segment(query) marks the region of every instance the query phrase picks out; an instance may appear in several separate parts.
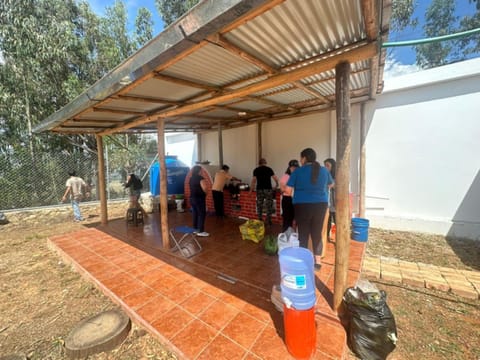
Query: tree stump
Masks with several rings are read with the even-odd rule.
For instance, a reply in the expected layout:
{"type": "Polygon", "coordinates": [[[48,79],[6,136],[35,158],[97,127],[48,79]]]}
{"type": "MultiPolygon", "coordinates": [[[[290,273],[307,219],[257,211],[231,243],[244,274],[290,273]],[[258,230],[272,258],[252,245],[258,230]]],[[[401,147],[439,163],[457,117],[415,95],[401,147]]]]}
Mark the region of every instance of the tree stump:
{"type": "Polygon", "coordinates": [[[66,339],[65,342],[66,355],[72,359],[84,358],[93,354],[112,350],[123,342],[128,335],[131,328],[131,322],[128,316],[119,310],[109,310],[83,320],[75,326],[66,339]]]}

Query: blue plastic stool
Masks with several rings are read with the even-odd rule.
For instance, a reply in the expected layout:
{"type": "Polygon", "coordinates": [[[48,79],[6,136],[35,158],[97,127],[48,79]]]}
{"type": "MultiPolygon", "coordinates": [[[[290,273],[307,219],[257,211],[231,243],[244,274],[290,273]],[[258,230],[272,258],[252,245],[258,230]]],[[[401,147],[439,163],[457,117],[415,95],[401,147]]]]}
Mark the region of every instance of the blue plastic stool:
{"type": "Polygon", "coordinates": [[[202,248],[196,237],[196,230],[190,227],[186,226],[178,226],[171,229],[169,233],[171,238],[174,243],[174,246],[171,251],[175,251],[179,250],[184,257],[188,258],[196,254],[202,250],[202,248]]]}

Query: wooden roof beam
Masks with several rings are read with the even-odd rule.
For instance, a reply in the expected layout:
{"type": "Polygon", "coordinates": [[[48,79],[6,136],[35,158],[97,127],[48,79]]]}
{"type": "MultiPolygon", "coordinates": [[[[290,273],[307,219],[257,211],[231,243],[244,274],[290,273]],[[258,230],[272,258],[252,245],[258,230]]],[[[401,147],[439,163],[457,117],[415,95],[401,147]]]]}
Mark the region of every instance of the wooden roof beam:
{"type": "Polygon", "coordinates": [[[344,61],[348,61],[352,63],[371,58],[377,54],[378,46],[376,42],[372,42],[349,51],[343,51],[340,53],[332,53],[326,54],[324,59],[291,71],[274,75],[267,79],[238,89],[214,96],[208,99],[176,108],[171,110],[161,111],[139,120],[136,120],[118,127],[110,129],[100,135],[106,135],[140,125],[141,124],[154,121],[159,118],[167,118],[200,109],[209,106],[246,96],[288,83],[302,79],[309,76],[329,70],[335,67],[337,63],[344,61]]]}
{"type": "MultiPolygon", "coordinates": [[[[279,71],[252,55],[227,41],[225,38],[218,34],[209,38],[209,40],[236,55],[256,66],[262,69],[270,75],[279,73],[279,71]]],[[[312,89],[310,89],[299,81],[294,81],[293,85],[298,88],[313,96],[322,100],[327,103],[330,103],[330,101],[317,91],[312,89]]]]}
{"type": "MultiPolygon", "coordinates": [[[[377,19],[378,19],[377,13],[376,0],[361,0],[361,8],[365,26],[365,30],[367,37],[368,41],[373,41],[377,40],[379,33],[379,27],[377,19]]],[[[370,59],[370,88],[369,95],[371,99],[375,98],[377,93],[379,77],[379,59],[378,54],[370,59]]]]}

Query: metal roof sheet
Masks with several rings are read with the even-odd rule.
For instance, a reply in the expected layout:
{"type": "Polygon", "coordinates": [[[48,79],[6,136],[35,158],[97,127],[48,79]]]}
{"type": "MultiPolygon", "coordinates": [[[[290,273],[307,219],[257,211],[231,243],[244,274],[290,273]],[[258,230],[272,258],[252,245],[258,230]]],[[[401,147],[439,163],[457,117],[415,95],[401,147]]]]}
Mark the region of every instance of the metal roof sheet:
{"type": "Polygon", "coordinates": [[[156,130],[156,119],[165,118],[165,131],[189,130],[198,131],[211,129],[218,125],[218,118],[227,126],[231,124],[247,124],[251,121],[281,117],[282,114],[332,108],[335,91],[335,61],[347,60],[351,62],[351,101],[373,97],[382,82],[384,51],[375,43],[388,29],[387,11],[381,7],[365,15],[376,4],[391,7],[390,1],[363,0],[203,0],[192,10],[174,23],[73,101],[38,125],[33,131],[53,130],[60,132],[92,132],[102,135],[118,132],[156,130]],[[369,18],[368,25],[374,22],[379,35],[366,26],[365,16],[369,18]],[[382,60],[371,61],[374,57],[382,60]],[[373,77],[375,84],[370,84],[373,77]]]}

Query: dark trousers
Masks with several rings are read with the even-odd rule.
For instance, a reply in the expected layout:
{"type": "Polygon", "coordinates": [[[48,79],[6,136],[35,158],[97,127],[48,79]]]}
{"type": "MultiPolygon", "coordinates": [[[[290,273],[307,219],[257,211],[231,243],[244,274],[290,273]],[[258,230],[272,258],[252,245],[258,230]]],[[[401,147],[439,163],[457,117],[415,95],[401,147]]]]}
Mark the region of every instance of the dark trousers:
{"type": "Polygon", "coordinates": [[[294,207],[292,201],[292,197],[290,196],[282,196],[282,203],[281,201],[282,209],[282,215],[283,219],[282,232],[286,231],[288,227],[293,227],[294,213],[294,207]]]}
{"type": "Polygon", "coordinates": [[[215,210],[216,216],[221,217],[225,216],[224,215],[224,195],[223,191],[220,191],[212,190],[212,193],[215,210]]]}
{"type": "Polygon", "coordinates": [[[295,219],[298,227],[299,241],[301,247],[308,248],[309,235],[312,239],[312,245],[314,254],[320,256],[323,248],[322,237],[323,224],[325,217],[326,211],[328,207],[328,203],[308,203],[296,204],[294,205],[295,213],[295,219]]]}
{"type": "Polygon", "coordinates": [[[192,211],[193,228],[198,230],[200,232],[204,232],[204,226],[206,215],[206,200],[205,198],[195,197],[191,197],[190,200],[192,211]]]}

